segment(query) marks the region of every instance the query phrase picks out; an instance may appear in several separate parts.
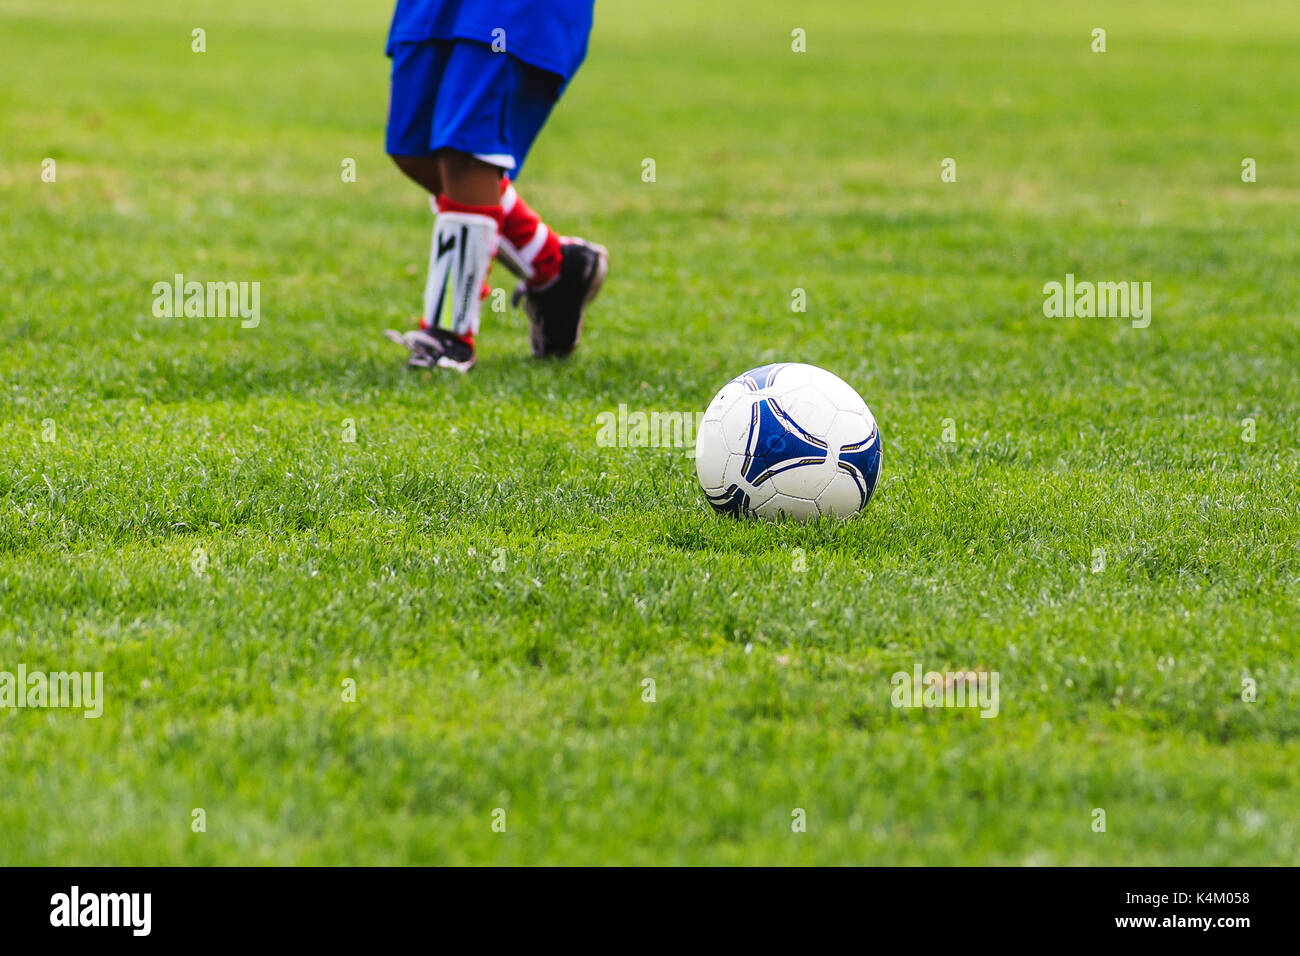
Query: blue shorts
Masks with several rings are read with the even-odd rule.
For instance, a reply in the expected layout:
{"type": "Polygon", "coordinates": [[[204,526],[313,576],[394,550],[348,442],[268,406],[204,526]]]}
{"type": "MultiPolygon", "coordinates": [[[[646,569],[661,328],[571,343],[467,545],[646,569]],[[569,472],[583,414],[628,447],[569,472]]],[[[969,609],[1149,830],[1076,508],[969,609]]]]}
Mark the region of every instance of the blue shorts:
{"type": "Polygon", "coordinates": [[[493,52],[488,45],[466,40],[400,43],[393,44],[393,64],[386,146],[389,155],[427,156],[444,147],[471,154],[517,176],[532,145],[558,99],[564,81],[560,76],[530,65],[509,54],[493,52]]]}

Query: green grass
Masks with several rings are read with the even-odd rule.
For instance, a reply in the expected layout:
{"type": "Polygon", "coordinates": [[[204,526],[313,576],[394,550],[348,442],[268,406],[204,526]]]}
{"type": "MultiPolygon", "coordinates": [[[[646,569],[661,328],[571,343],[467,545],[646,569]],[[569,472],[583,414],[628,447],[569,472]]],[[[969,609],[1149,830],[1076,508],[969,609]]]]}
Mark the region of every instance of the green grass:
{"type": "Polygon", "coordinates": [[[98,721],[63,710],[0,710],[0,863],[892,863],[1227,864],[1300,862],[1300,517],[1296,516],[1300,424],[1300,126],[1295,123],[1300,15],[1272,2],[874,5],[599,1],[589,58],[532,155],[519,188],[555,227],[608,245],[614,265],[579,354],[564,366],[531,362],[520,313],[486,315],[480,367],[467,380],[408,374],[380,333],[417,309],[431,223],[426,204],[382,154],[389,3],[223,0],[176,9],[142,1],[8,0],[0,25],[0,670],[103,670],[107,701],[98,721]],[[860,520],[804,526],[727,522],[707,511],[682,451],[599,447],[596,415],[616,408],[697,411],[732,374],[777,359],[818,363],[855,384],[878,416],[887,448],[878,495],[860,520]],[[1001,674],[1000,716],[891,707],[890,674],[985,667],[1001,674]],[[261,281],[262,321],[153,318],[151,286],[179,272],[198,280],[261,281]],[[1153,283],[1153,322],[1043,317],[1041,287],[1065,276],[1153,283]],[[1107,29],[1108,53],[1089,52],[1092,28],[1107,29]],[[192,28],[206,28],[208,53],[190,53],[192,28]],[[1241,182],[1242,157],[1258,161],[1258,183],[1241,182]],[[957,159],[957,183],[940,182],[942,158],[957,159]],[[793,28],[807,30],[807,54],[790,52],[793,28]],[[789,311],[793,288],[807,290],[808,312],[789,311]],[[357,160],[358,182],[341,182],[343,158],[357,160]],[[40,181],[43,158],[57,160],[57,182],[40,181]],[[791,832],[792,809],[807,811],[807,833],[791,832]]]}

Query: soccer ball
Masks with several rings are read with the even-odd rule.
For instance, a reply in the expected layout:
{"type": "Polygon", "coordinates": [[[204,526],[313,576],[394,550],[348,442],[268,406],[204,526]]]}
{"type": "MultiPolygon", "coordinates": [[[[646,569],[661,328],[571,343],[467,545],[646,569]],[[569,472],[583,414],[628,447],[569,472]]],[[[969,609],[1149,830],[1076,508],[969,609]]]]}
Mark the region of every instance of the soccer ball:
{"type": "Polygon", "coordinates": [[[873,415],[855,390],[832,373],[807,364],[779,363],[753,369],[728,382],[712,400],[696,433],[696,471],[707,499],[716,511],[734,516],[783,517],[804,521],[822,515],[845,517],[856,515],[868,504],[877,483],[881,465],[881,439],[873,415]]]}

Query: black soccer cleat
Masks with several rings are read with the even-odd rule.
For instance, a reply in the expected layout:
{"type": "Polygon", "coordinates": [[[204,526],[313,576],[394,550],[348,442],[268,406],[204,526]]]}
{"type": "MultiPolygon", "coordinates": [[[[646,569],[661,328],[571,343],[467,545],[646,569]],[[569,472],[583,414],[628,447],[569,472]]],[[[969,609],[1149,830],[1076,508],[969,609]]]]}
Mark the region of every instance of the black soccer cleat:
{"type": "Polygon", "coordinates": [[[425,329],[419,329],[403,333],[392,330],[385,330],[385,334],[390,340],[409,349],[411,353],[407,365],[412,368],[445,368],[464,373],[468,372],[476,363],[476,354],[473,344],[438,326],[425,329]]]}
{"type": "Polygon", "coordinates": [[[561,239],[561,272],[552,283],[541,289],[530,289],[522,282],[513,296],[516,306],[522,301],[530,322],[530,345],[535,358],[565,357],[572,353],[580,338],[587,307],[600,290],[608,271],[608,255],[605,248],[578,238],[566,237],[561,239]]]}

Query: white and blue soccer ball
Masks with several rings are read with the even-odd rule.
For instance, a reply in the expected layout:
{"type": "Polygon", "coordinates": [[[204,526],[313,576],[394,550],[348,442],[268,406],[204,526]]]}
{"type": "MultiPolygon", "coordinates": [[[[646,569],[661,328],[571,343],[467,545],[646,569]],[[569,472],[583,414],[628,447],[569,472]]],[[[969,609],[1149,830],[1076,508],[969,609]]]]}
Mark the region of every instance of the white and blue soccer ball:
{"type": "Polygon", "coordinates": [[[728,382],[712,400],[696,433],[696,471],[707,499],[716,511],[729,515],[808,520],[821,515],[849,518],[865,508],[875,489],[881,466],[881,440],[876,421],[864,401],[852,387],[828,371],[807,364],[779,363],[753,369],[728,382]]]}

